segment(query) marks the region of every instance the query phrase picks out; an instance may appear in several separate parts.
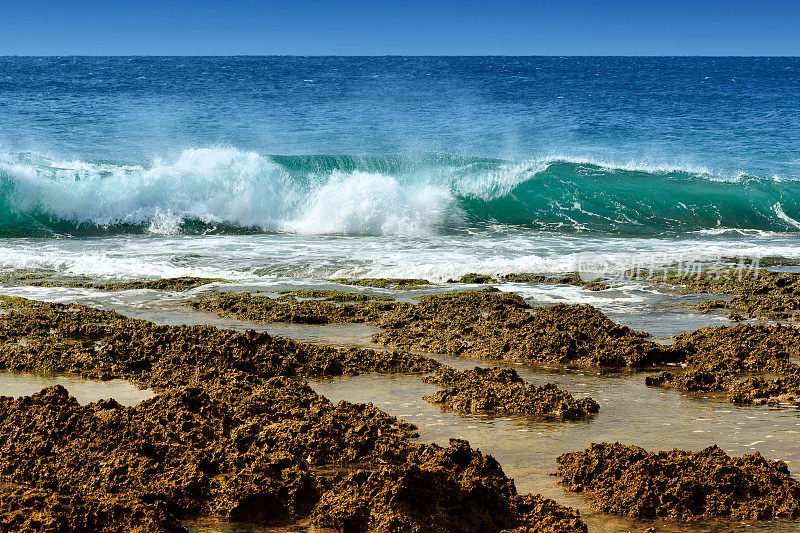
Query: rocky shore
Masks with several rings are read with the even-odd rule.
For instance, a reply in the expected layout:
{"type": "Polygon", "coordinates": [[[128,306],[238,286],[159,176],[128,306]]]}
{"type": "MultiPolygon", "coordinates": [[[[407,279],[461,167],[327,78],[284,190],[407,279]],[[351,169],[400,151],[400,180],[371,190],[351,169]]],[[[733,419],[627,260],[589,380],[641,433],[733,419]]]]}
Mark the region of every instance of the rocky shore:
{"type": "Polygon", "coordinates": [[[214,312],[220,315],[265,322],[290,322],[307,323],[352,322],[368,323],[385,329],[372,337],[374,341],[387,347],[451,355],[511,361],[539,365],[582,367],[642,368],[680,359],[680,354],[647,339],[646,335],[614,323],[594,307],[587,305],[561,305],[533,309],[518,295],[501,292],[490,288],[421,296],[416,303],[385,301],[358,301],[358,295],[347,301],[343,299],[337,303],[324,299],[299,300],[291,295],[276,298],[248,293],[217,293],[192,303],[195,308],[214,312]]]}
{"type": "Polygon", "coordinates": [[[653,453],[638,447],[619,444],[600,443],[592,445],[583,452],[567,453],[558,458],[558,469],[556,474],[562,478],[562,484],[571,491],[588,493],[597,509],[608,513],[650,519],[665,517],[677,519],[708,518],[720,518],[734,520],[800,519],[800,483],[791,476],[785,462],[768,460],[757,453],[740,457],[731,457],[714,445],[697,452],[676,450],[653,453]]]}
{"type": "Polygon", "coordinates": [[[597,291],[609,288],[609,285],[600,280],[588,281],[584,280],[578,272],[571,272],[560,275],[547,275],[531,273],[510,273],[499,276],[494,276],[485,274],[473,273],[466,274],[458,279],[452,279],[447,281],[450,283],[479,284],[498,283],[538,283],[558,285],[570,285],[580,287],[587,290],[597,291]]]}
{"type": "Polygon", "coordinates": [[[693,392],[718,392],[724,394],[734,403],[793,403],[800,404],[800,367],[791,360],[800,358],[800,329],[790,325],[776,325],[770,326],[742,324],[732,327],[705,328],[692,333],[679,335],[674,345],[686,355],[686,361],[681,370],[665,372],[646,378],[647,384],[693,392]]]}
{"type": "Polygon", "coordinates": [[[697,307],[702,310],[726,309],[731,311],[732,318],[742,313],[749,318],[779,320],[797,320],[800,316],[800,273],[788,272],[777,272],[763,269],[742,271],[733,269],[709,270],[688,274],[670,271],[652,276],[640,276],[658,282],[679,286],[694,292],[729,295],[733,298],[713,300],[701,303],[697,307]]]}
{"type": "MultiPolygon", "coordinates": [[[[127,408],[110,399],[82,406],[59,385],[20,399],[0,397],[0,532],[137,531],[145,533],[184,532],[183,521],[205,516],[270,525],[306,523],[348,532],[587,532],[578,512],[538,495],[520,495],[497,462],[462,440],[451,439],[448,446],[418,443],[415,428],[370,405],[330,401],[311,390],[303,378],[349,375],[369,372],[416,374],[442,389],[424,399],[448,410],[562,422],[590,419],[600,408],[592,398],[577,398],[555,385],[530,386],[512,369],[497,367],[458,371],[422,354],[433,353],[560,368],[651,369],[670,363],[670,369],[647,377],[647,385],[721,395],[736,403],[800,404],[800,329],[790,325],[740,325],[708,328],[677,336],[669,347],[653,342],[646,335],[617,324],[591,305],[572,305],[532,308],[519,296],[490,288],[420,296],[415,303],[396,301],[391,295],[321,289],[262,294],[212,291],[191,304],[194,308],[248,320],[312,324],[365,323],[382,328],[372,339],[390,350],[340,349],[300,343],[253,331],[239,332],[204,326],[163,326],[88,307],[0,297],[0,370],[71,373],[98,379],[123,378],[158,392],[154,398],[127,408]]],[[[618,444],[599,444],[558,458],[558,473],[566,489],[587,494],[601,512],[641,518],[753,520],[800,519],[800,487],[784,463],[766,460],[757,454],[731,458],[715,445],[698,452],[675,450],[654,453],[618,444]]],[[[791,309],[792,276],[767,274],[767,289],[705,281],[692,290],[735,290],[751,299],[768,294],[772,286],[786,287],[785,295],[751,307],[748,315],[791,309]]],[[[413,280],[342,280],[350,285],[386,289],[422,287],[413,280]]],[[[196,287],[197,280],[179,278],[156,285],[122,287],[180,290],[196,287]]]]}
{"type": "Polygon", "coordinates": [[[3,299],[4,312],[0,316],[0,365],[5,369],[33,371],[71,371],[94,377],[124,377],[159,393],[134,407],[124,407],[110,400],[80,406],[60,385],[21,399],[0,397],[0,531],[140,531],[149,533],[185,531],[179,521],[204,515],[269,524],[289,523],[301,519],[347,531],[443,531],[586,532],[578,513],[539,496],[521,496],[494,459],[474,449],[465,441],[452,440],[447,448],[414,441],[414,429],[370,405],[341,402],[336,406],[304,384],[301,377],[370,371],[428,372],[441,366],[429,358],[401,353],[343,350],[311,346],[252,332],[239,333],[207,327],[161,326],[86,307],[3,299]]]}
{"type": "Polygon", "coordinates": [[[588,419],[599,410],[599,404],[590,398],[577,399],[568,392],[560,389],[553,384],[546,384],[539,387],[528,384],[512,369],[477,367],[473,369],[460,372],[450,368],[439,370],[432,376],[426,377],[422,380],[445,388],[425,398],[428,402],[441,405],[448,409],[464,413],[494,413],[523,415],[535,419],[560,421],[588,419]]]}
{"type": "MultiPolygon", "coordinates": [[[[379,344],[401,350],[509,361],[541,366],[574,368],[647,369],[667,364],[681,364],[673,369],[646,378],[647,384],[693,392],[713,392],[725,395],[733,402],[763,404],[800,403],[800,367],[791,360],[800,358],[800,329],[792,325],[740,325],[705,328],[690,334],[678,335],[671,346],[660,345],[648,339],[646,335],[614,323],[599,310],[589,305],[559,305],[533,309],[519,296],[490,289],[421,296],[416,304],[343,295],[312,294],[317,298],[300,300],[293,295],[274,297],[244,293],[218,293],[195,302],[194,306],[224,315],[263,321],[334,322],[364,322],[383,328],[372,339],[379,344]]],[[[482,410],[477,405],[490,400],[472,384],[472,391],[442,391],[436,395],[436,402],[457,410],[482,410]]],[[[493,406],[504,402],[492,399],[493,406]]]]}
{"type": "Polygon", "coordinates": [[[107,291],[138,290],[143,289],[180,292],[189,290],[212,283],[226,283],[230,281],[220,278],[185,277],[165,278],[154,280],[136,281],[102,282],[80,277],[67,277],[59,276],[54,273],[41,273],[15,276],[2,280],[6,283],[43,287],[57,287],[88,288],[107,291]]]}
{"type": "Polygon", "coordinates": [[[310,376],[356,374],[364,372],[412,373],[426,373],[441,367],[439,363],[425,356],[398,351],[384,352],[358,348],[342,349],[300,343],[251,330],[243,333],[206,326],[161,326],[142,320],[131,319],[113,312],[75,305],[63,305],[0,297],[0,306],[14,311],[0,316],[0,342],[4,342],[0,357],[0,370],[71,373],[99,379],[124,378],[146,387],[167,387],[203,378],[205,372],[236,371],[258,372],[263,375],[310,376]]]}

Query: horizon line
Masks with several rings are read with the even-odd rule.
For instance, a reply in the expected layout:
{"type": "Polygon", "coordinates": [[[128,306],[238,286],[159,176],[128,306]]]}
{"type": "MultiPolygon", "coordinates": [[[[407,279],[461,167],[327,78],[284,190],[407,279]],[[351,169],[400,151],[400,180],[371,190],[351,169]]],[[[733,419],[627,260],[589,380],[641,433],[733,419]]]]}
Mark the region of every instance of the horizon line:
{"type": "Polygon", "coordinates": [[[239,57],[262,58],[270,57],[275,58],[386,58],[505,58],[800,58],[800,55],[716,55],[694,54],[393,54],[248,54],[239,54],[232,54],[0,54],[0,58],[108,58],[112,57],[121,58],[176,58],[180,57],[211,58],[226,58],[239,57]]]}

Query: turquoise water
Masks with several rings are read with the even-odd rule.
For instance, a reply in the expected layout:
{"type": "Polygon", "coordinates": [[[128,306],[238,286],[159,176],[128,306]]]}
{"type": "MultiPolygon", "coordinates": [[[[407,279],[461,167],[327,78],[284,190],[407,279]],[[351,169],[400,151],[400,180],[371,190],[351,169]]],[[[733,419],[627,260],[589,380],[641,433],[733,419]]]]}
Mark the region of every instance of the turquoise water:
{"type": "Polygon", "coordinates": [[[260,276],[413,275],[442,279],[479,269],[499,273],[524,270],[547,272],[571,269],[584,251],[619,264],[748,258],[796,259],[800,216],[800,58],[310,58],[266,57],[198,58],[5,58],[0,64],[0,271],[54,269],[60,272],[112,277],[153,276],[208,270],[260,276]]]}
{"type": "MultiPolygon", "coordinates": [[[[0,58],[0,275],[30,273],[110,279],[195,275],[230,278],[230,289],[263,291],[307,287],[334,287],[323,280],[340,277],[418,277],[440,282],[469,273],[592,271],[618,273],[630,268],[710,263],[736,265],[741,260],[798,265],[800,255],[800,58],[13,58],[0,58]]],[[[588,423],[562,425],[455,415],[420,400],[432,388],[411,377],[368,377],[315,382],[316,389],[334,400],[369,401],[420,426],[423,441],[441,441],[456,434],[498,457],[522,490],[540,492],[583,510],[594,531],[622,531],[643,525],[592,513],[582,498],[563,492],[548,475],[559,453],[583,448],[592,440],[622,440],[655,449],[674,447],[697,449],[716,442],[735,455],[755,451],[786,460],[797,475],[797,410],[741,407],[645,387],[642,376],[547,375],[519,369],[532,382],[552,381],[577,394],[590,394],[602,403],[600,414],[588,423]]],[[[565,285],[507,284],[502,289],[518,292],[534,304],[592,303],[620,322],[662,338],[703,326],[728,323],[722,315],[700,315],[685,308],[685,297],[626,280],[601,293],[565,285]]],[[[212,323],[236,329],[253,325],[189,312],[183,304],[214,285],[181,295],[156,291],[104,292],[78,288],[22,287],[11,279],[0,292],[44,300],[90,304],[162,323],[212,323]]],[[[309,341],[364,345],[371,328],[309,328],[272,325],[268,331],[309,341]]],[[[658,525],[666,531],[795,531],[795,522],[762,525],[728,524],[658,525]]],[[[0,375],[0,389],[26,394],[51,382],[38,376],[0,375]]],[[[123,392],[70,382],[70,392],[87,392],[86,401],[123,392]]],[[[198,530],[247,530],[204,524],[198,530]]]]}

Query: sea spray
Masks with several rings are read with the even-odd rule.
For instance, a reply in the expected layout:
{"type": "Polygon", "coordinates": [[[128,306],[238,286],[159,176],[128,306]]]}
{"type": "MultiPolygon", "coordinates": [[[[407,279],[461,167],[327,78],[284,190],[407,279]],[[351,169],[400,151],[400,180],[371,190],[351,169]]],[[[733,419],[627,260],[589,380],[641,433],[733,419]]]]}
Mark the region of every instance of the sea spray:
{"type": "Polygon", "coordinates": [[[800,232],[800,181],[743,175],[727,176],[700,169],[627,164],[618,166],[598,161],[562,158],[526,161],[512,161],[441,154],[406,154],[379,156],[273,156],[227,148],[186,149],[175,160],[157,159],[147,165],[60,161],[29,153],[0,154],[0,236],[43,236],[55,234],[153,233],[162,234],[281,232],[308,234],[388,235],[426,235],[463,233],[477,230],[510,231],[545,230],[568,233],[612,233],[620,235],[659,236],[730,229],[781,232],[800,232]]]}

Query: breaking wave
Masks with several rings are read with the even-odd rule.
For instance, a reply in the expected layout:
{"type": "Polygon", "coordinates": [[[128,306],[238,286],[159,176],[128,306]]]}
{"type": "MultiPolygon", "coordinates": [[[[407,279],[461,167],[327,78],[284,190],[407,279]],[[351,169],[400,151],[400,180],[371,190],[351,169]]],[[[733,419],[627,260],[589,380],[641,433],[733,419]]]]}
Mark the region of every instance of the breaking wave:
{"type": "Polygon", "coordinates": [[[94,235],[112,233],[150,233],[163,234],[289,232],[306,234],[399,235],[423,235],[482,230],[498,231],[535,229],[565,232],[611,233],[644,236],[728,230],[800,232],[800,181],[756,176],[721,176],[704,169],[687,169],[640,165],[611,165],[589,160],[557,158],[517,162],[439,154],[373,156],[269,156],[227,148],[204,148],[183,151],[174,161],[156,160],[147,165],[58,161],[31,153],[0,154],[0,236],[94,235]]]}

